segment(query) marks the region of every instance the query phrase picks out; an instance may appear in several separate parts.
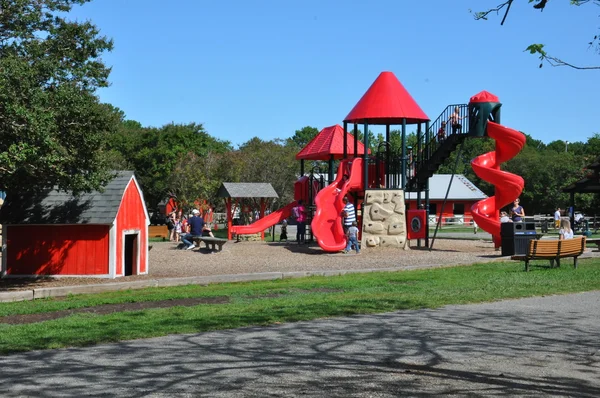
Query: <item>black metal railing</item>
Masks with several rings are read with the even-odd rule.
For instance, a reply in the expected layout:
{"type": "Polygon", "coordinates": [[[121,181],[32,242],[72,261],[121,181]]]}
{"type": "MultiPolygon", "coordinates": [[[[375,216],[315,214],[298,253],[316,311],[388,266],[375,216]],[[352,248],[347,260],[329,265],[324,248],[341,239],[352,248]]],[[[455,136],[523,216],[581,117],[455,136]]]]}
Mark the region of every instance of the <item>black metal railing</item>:
{"type": "Polygon", "coordinates": [[[468,104],[453,104],[447,106],[441,114],[430,125],[428,130],[420,137],[420,141],[417,146],[419,149],[413,168],[412,177],[409,181],[408,187],[412,190],[417,189],[418,185],[424,183],[437,169],[468,133],[469,119],[468,104]]]}

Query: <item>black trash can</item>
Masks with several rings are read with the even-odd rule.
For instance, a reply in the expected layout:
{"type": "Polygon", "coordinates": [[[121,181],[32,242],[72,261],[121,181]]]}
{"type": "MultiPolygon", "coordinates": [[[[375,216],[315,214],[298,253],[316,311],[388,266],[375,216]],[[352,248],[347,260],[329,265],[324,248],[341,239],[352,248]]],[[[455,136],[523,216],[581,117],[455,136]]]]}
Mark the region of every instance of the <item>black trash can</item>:
{"type": "Polygon", "coordinates": [[[535,222],[516,222],[510,223],[501,223],[501,252],[503,256],[522,255],[526,255],[530,241],[536,239],[535,222]]]}

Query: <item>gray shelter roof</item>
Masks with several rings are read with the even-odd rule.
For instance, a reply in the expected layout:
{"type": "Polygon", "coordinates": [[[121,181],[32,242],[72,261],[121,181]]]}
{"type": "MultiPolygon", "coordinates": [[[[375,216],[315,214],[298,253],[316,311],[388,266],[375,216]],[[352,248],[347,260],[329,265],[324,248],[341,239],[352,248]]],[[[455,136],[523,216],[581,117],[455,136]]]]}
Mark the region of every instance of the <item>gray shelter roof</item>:
{"type": "MultiPolygon", "coordinates": [[[[453,179],[451,188],[448,197],[449,200],[481,200],[489,197],[484,193],[462,174],[456,174],[453,179]]],[[[434,174],[429,181],[429,185],[430,191],[429,196],[430,200],[442,200],[445,198],[447,189],[450,182],[451,174],[434,174]]],[[[413,199],[417,198],[417,192],[410,192],[408,198],[413,199]]],[[[420,198],[424,199],[424,193],[423,191],[420,198]]]]}
{"type": "Polygon", "coordinates": [[[116,217],[126,188],[129,182],[134,176],[134,171],[118,171],[116,177],[106,185],[103,192],[96,191],[74,197],[72,193],[55,190],[50,190],[29,195],[25,197],[15,197],[9,194],[6,201],[0,210],[0,221],[4,224],[112,224],[116,217]]]}
{"type": "Polygon", "coordinates": [[[222,183],[217,194],[218,197],[245,198],[278,198],[278,195],[270,183],[222,183]]]}

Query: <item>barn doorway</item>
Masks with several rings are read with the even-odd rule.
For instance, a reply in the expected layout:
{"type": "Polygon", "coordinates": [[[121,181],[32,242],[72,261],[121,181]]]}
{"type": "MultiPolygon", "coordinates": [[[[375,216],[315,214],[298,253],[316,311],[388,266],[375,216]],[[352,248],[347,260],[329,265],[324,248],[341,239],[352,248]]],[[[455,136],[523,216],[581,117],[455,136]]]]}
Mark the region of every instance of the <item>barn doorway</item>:
{"type": "Polygon", "coordinates": [[[124,276],[128,276],[137,274],[138,256],[139,256],[138,249],[138,241],[139,233],[125,235],[124,250],[124,276]]]}

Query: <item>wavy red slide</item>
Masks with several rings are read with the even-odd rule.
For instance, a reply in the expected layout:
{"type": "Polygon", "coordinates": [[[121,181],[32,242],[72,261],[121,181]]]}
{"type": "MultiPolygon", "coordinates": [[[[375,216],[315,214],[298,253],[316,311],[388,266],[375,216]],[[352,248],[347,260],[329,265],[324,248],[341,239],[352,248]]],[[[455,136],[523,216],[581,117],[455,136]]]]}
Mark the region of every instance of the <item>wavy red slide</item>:
{"type": "Polygon", "coordinates": [[[481,155],[473,159],[471,163],[473,170],[477,176],[495,186],[495,195],[475,203],[471,209],[473,218],[480,228],[491,234],[496,242],[500,242],[500,225],[498,213],[500,209],[510,203],[521,194],[524,186],[523,178],[514,174],[500,170],[500,165],[516,156],[524,147],[526,140],[525,135],[513,129],[488,121],[487,130],[487,135],[496,141],[496,150],[481,155]]]}
{"type": "Polygon", "coordinates": [[[344,206],[343,199],[346,194],[354,190],[364,190],[364,185],[362,173],[363,158],[355,158],[342,160],[339,166],[336,180],[321,190],[315,198],[316,212],[311,223],[311,229],[320,247],[327,252],[334,252],[343,250],[346,246],[346,238],[343,230],[341,214],[344,206]]]}
{"type": "Polygon", "coordinates": [[[283,220],[288,218],[291,214],[292,208],[298,205],[298,202],[295,201],[264,217],[249,225],[237,226],[232,226],[232,232],[240,235],[245,234],[253,234],[261,232],[272,226],[282,222],[283,220]]]}

